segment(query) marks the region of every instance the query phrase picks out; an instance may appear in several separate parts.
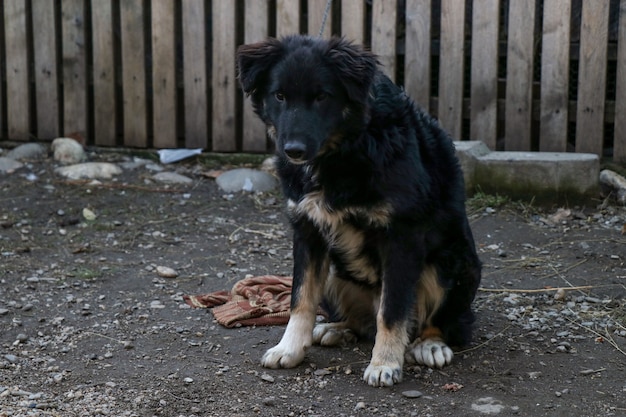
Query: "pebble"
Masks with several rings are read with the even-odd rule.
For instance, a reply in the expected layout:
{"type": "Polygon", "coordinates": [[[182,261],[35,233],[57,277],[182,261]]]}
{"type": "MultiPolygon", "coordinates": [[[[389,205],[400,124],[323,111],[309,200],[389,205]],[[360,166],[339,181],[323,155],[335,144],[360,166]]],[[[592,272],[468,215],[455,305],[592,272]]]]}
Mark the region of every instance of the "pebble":
{"type": "Polygon", "coordinates": [[[184,382],[188,384],[193,383],[194,380],[192,379],[193,378],[187,377],[183,379],[184,382]]]}
{"type": "Polygon", "coordinates": [[[10,158],[4,157],[0,157],[0,173],[12,173],[17,170],[23,167],[23,164],[10,158]]]}
{"type": "Polygon", "coordinates": [[[164,266],[157,266],[156,269],[157,274],[162,277],[167,278],[176,278],[179,274],[172,268],[164,266]]]}
{"type": "Polygon", "coordinates": [[[47,154],[47,149],[44,145],[37,143],[25,143],[27,144],[22,144],[16,147],[7,153],[7,157],[16,160],[37,160],[45,158],[47,154]]]}
{"type": "Polygon", "coordinates": [[[418,398],[423,396],[423,393],[419,391],[415,390],[406,390],[408,391],[403,391],[402,394],[404,397],[411,398],[418,398]]]}
{"type": "Polygon", "coordinates": [[[15,364],[18,360],[18,359],[15,355],[11,354],[6,354],[4,357],[7,361],[13,364],[15,364]]]}
{"type": "Polygon", "coordinates": [[[10,312],[9,311],[8,309],[0,308],[0,316],[6,315],[10,312]]]}
{"type": "Polygon", "coordinates": [[[366,406],[365,402],[361,401],[359,402],[357,402],[354,409],[356,410],[354,411],[361,410],[362,410],[366,408],[366,406]]]}
{"type": "Polygon", "coordinates": [[[262,373],[264,374],[261,374],[260,378],[264,381],[272,383],[275,381],[274,377],[266,373],[262,373]]]}
{"type": "Polygon", "coordinates": [[[151,177],[156,181],[169,184],[189,184],[194,183],[192,179],[183,175],[173,172],[160,172],[151,177]]]}
{"type": "Polygon", "coordinates": [[[153,309],[161,309],[165,308],[165,306],[162,302],[158,300],[155,300],[150,302],[150,308],[153,309]]]}
{"type": "Polygon", "coordinates": [[[26,343],[24,342],[28,341],[28,336],[26,334],[22,333],[21,333],[17,335],[16,340],[17,341],[20,343],[26,343]]]}
{"type": "Polygon", "coordinates": [[[118,175],[122,173],[122,171],[120,167],[114,164],[106,162],[88,162],[84,163],[66,166],[55,169],[57,174],[72,180],[87,179],[111,179],[114,175],[118,175]]]}

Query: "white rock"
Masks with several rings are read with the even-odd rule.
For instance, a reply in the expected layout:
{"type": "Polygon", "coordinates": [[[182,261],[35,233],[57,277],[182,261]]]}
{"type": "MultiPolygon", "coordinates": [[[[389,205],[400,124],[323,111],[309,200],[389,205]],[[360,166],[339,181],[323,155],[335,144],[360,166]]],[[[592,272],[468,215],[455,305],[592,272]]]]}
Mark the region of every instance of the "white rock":
{"type": "Polygon", "coordinates": [[[265,192],[274,189],[277,185],[276,179],[268,173],[262,171],[244,168],[227,171],[217,177],[216,182],[221,189],[226,192],[249,191],[257,192],[255,191],[265,192]]]}
{"type": "Polygon", "coordinates": [[[172,268],[164,266],[157,266],[156,269],[157,274],[162,277],[167,278],[176,278],[179,274],[172,268]]]}
{"type": "Polygon", "coordinates": [[[160,182],[164,183],[173,184],[189,184],[194,181],[190,178],[174,172],[161,172],[153,175],[153,179],[160,182]]]}
{"type": "Polygon", "coordinates": [[[51,147],[55,160],[66,165],[77,164],[86,160],[86,155],[82,145],[72,138],[57,138],[52,143],[51,147]]]}
{"type": "Polygon", "coordinates": [[[7,157],[16,160],[36,160],[41,159],[45,157],[47,153],[47,149],[44,145],[37,143],[26,143],[18,146],[13,149],[7,153],[7,157]]]}
{"type": "Polygon", "coordinates": [[[110,179],[114,175],[118,175],[123,171],[115,164],[104,162],[88,162],[84,163],[57,168],[55,172],[60,175],[73,180],[84,178],[89,179],[110,179]]]}
{"type": "Polygon", "coordinates": [[[23,164],[13,159],[5,157],[0,157],[0,173],[12,173],[23,166],[23,164]]]}

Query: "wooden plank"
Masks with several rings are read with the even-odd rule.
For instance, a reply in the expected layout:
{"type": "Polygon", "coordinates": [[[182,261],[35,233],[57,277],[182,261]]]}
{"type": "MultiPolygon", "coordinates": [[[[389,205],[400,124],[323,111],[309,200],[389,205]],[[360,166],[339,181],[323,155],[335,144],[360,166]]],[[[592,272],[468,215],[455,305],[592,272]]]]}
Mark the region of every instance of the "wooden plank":
{"type": "Polygon", "coordinates": [[[499,0],[474,0],[472,11],[471,75],[470,139],[481,140],[492,150],[496,150],[497,130],[497,97],[498,91],[497,86],[499,11],[499,0]]]}
{"type": "Polygon", "coordinates": [[[152,26],[152,80],[153,102],[153,146],[157,148],[175,148],[177,144],[176,80],[175,65],[176,58],[175,53],[174,25],[175,5],[174,0],[151,0],[152,10],[151,16],[152,26]]]}
{"type": "Polygon", "coordinates": [[[148,146],[147,127],[147,109],[145,71],[145,51],[144,32],[145,26],[143,0],[125,0],[120,3],[122,66],[123,102],[123,133],[125,146],[136,147],[144,147],[148,146]]]}
{"type": "Polygon", "coordinates": [[[540,145],[540,151],[566,151],[567,143],[569,58],[570,19],[565,17],[570,16],[571,10],[571,0],[545,0],[544,5],[541,76],[540,145]]]}
{"type": "MultiPolygon", "coordinates": [[[[615,113],[621,115],[626,115],[626,0],[621,0],[619,11],[619,28],[616,84],[616,94],[615,113]]],[[[626,117],[615,117],[614,134],[614,146],[613,159],[617,162],[621,163],[626,162],[626,117]]]]}
{"type": "Polygon", "coordinates": [[[438,117],[442,125],[456,141],[461,139],[462,117],[463,85],[464,55],[464,2],[460,0],[441,0],[441,46],[440,61],[438,117]]]}
{"type": "Polygon", "coordinates": [[[509,17],[507,55],[506,99],[505,116],[505,149],[512,151],[531,151],[532,96],[534,53],[534,36],[535,2],[511,1],[509,5],[508,15],[509,17]]]}
{"type": "Polygon", "coordinates": [[[383,67],[383,72],[391,79],[395,81],[396,65],[396,32],[397,26],[396,22],[397,16],[397,0],[373,0],[372,11],[372,30],[371,51],[377,55],[379,60],[383,67]]]}
{"type": "Polygon", "coordinates": [[[113,37],[113,17],[111,0],[100,0],[91,3],[93,50],[93,80],[94,122],[94,141],[97,145],[112,146],[116,145],[116,122],[115,71],[113,37]]]}
{"type": "Polygon", "coordinates": [[[30,140],[30,104],[28,70],[27,40],[26,29],[26,0],[12,0],[4,3],[5,46],[6,50],[6,79],[8,139],[15,140],[30,140]]]}
{"type": "Polygon", "coordinates": [[[288,35],[300,33],[299,21],[300,15],[300,2],[292,0],[276,0],[276,29],[277,37],[282,37],[288,35]]]}
{"type": "Polygon", "coordinates": [[[596,154],[602,157],[604,134],[604,114],[606,83],[607,51],[609,11],[609,0],[582,1],[581,43],[580,47],[576,130],[576,151],[596,154]]]}
{"type": "Polygon", "coordinates": [[[365,26],[365,11],[366,13],[365,2],[362,0],[342,0],[341,5],[341,34],[347,39],[353,41],[358,44],[364,44],[365,26]]]}
{"type": "Polygon", "coordinates": [[[37,129],[37,139],[53,139],[59,136],[60,132],[59,93],[59,83],[57,67],[58,61],[56,44],[57,40],[54,7],[54,0],[39,0],[31,3],[33,22],[33,27],[38,29],[33,31],[35,94],[37,129]]]}
{"type": "Polygon", "coordinates": [[[212,29],[213,49],[213,59],[212,84],[213,88],[212,105],[213,114],[212,125],[212,151],[236,151],[235,110],[236,76],[235,67],[235,2],[228,0],[213,0],[212,5],[212,16],[214,16],[212,29]]]}
{"type": "Polygon", "coordinates": [[[86,55],[85,46],[85,17],[84,2],[80,0],[67,0],[62,2],[62,31],[63,71],[63,130],[65,135],[78,135],[88,140],[87,114],[88,110],[87,105],[86,55]]]}
{"type": "Polygon", "coordinates": [[[182,4],[183,69],[184,85],[185,147],[190,148],[208,148],[208,112],[206,42],[206,13],[204,0],[184,0],[182,4]]]}
{"type": "MultiPolygon", "coordinates": [[[[268,16],[269,0],[245,0],[245,26],[244,42],[247,44],[261,41],[268,36],[268,16]]],[[[265,125],[254,112],[250,99],[244,98],[243,105],[243,138],[242,142],[243,150],[249,152],[263,152],[267,150],[267,142],[265,125]]]]}
{"type": "Polygon", "coordinates": [[[406,25],[405,76],[404,83],[405,89],[410,96],[426,110],[429,111],[431,68],[431,16],[432,0],[407,0],[406,7],[406,25]]]}
{"type": "MultiPolygon", "coordinates": [[[[320,30],[324,21],[324,17],[328,0],[308,0],[308,8],[307,15],[308,21],[308,31],[309,35],[314,36],[320,35],[320,30]]],[[[332,22],[332,7],[330,7],[321,36],[326,39],[331,36],[332,22]]]]}

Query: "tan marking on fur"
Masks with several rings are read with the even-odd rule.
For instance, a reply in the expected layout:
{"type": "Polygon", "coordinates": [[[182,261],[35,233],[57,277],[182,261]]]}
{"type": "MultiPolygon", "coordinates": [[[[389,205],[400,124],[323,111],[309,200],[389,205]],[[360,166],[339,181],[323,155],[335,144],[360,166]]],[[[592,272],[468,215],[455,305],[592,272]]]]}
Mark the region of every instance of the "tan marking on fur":
{"type": "Polygon", "coordinates": [[[372,329],[374,325],[377,310],[375,306],[379,301],[378,295],[375,291],[365,288],[350,281],[340,279],[331,273],[326,283],[325,295],[331,303],[335,306],[340,317],[346,322],[346,326],[352,329],[359,334],[367,333],[368,329],[372,329]]]}
{"type": "Polygon", "coordinates": [[[425,327],[420,336],[420,339],[423,340],[430,339],[443,340],[442,331],[438,328],[433,326],[432,326],[425,327]]]}
{"type": "Polygon", "coordinates": [[[416,317],[418,324],[418,330],[425,326],[431,326],[432,319],[435,313],[444,301],[445,291],[439,283],[437,271],[433,265],[426,265],[423,270],[417,290],[416,317]]]}
{"type": "Polygon", "coordinates": [[[275,141],[276,140],[277,132],[275,126],[271,125],[267,125],[267,133],[270,138],[275,141]]]}
{"type": "Polygon", "coordinates": [[[381,310],[377,316],[377,329],[374,347],[372,353],[371,365],[376,366],[388,365],[389,366],[397,365],[401,368],[404,361],[404,354],[408,341],[408,335],[406,323],[404,321],[397,323],[390,328],[385,325],[381,310]]]}

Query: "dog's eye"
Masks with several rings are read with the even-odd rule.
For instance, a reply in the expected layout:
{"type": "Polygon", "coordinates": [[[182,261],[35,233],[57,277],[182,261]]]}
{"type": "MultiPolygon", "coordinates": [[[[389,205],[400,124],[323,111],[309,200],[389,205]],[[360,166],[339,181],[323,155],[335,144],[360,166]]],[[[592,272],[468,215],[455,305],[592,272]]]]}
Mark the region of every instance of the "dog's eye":
{"type": "Polygon", "coordinates": [[[324,93],[320,93],[316,96],[315,100],[318,102],[321,102],[327,99],[328,95],[329,94],[324,93]]]}
{"type": "Polygon", "coordinates": [[[282,102],[286,99],[285,98],[284,94],[280,93],[281,92],[276,92],[274,95],[276,100],[280,102],[282,102]]]}

